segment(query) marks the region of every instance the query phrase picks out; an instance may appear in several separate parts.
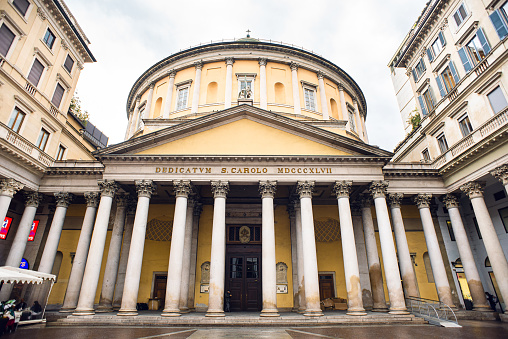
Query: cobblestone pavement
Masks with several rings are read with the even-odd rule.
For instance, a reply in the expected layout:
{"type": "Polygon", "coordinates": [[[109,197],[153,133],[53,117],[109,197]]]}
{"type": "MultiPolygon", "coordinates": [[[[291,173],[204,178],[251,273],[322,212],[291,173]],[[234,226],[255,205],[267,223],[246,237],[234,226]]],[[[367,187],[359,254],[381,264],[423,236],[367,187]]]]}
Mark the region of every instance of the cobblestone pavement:
{"type": "Polygon", "coordinates": [[[165,339],[187,338],[191,339],[210,338],[232,338],[236,339],[253,338],[296,339],[311,338],[353,338],[357,339],[366,338],[384,339],[429,338],[435,339],[446,338],[466,339],[481,338],[495,339],[500,338],[508,338],[508,323],[489,321],[464,321],[458,322],[464,327],[460,328],[445,328],[429,325],[381,325],[359,326],[333,326],[311,327],[230,327],[222,328],[158,327],[128,327],[124,326],[92,327],[21,327],[15,333],[6,335],[2,338],[16,339],[25,338],[36,339],[40,338],[61,339],[117,338],[128,339],[165,339]]]}

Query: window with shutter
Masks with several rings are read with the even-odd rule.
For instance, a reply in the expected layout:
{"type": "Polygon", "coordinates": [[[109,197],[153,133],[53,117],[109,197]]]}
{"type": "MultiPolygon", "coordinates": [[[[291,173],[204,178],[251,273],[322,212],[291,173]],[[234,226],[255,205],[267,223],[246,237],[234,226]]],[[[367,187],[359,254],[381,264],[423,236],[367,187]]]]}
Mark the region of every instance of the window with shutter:
{"type": "Polygon", "coordinates": [[[479,28],[477,31],[475,36],[462,48],[458,52],[464,67],[465,71],[468,72],[475,66],[481,62],[487,56],[491,49],[484,32],[482,28],[479,28]]]}
{"type": "Polygon", "coordinates": [[[4,56],[4,58],[7,54],[14,40],[15,36],[15,35],[4,23],[0,28],[0,54],[4,56]]]}
{"type": "Polygon", "coordinates": [[[53,97],[51,101],[55,106],[59,108],[65,90],[64,89],[58,82],[54,92],[53,97]]]}
{"type": "Polygon", "coordinates": [[[30,5],[30,2],[27,0],[13,0],[12,3],[14,7],[18,10],[23,17],[25,16],[30,5]]]}
{"type": "Polygon", "coordinates": [[[31,69],[28,76],[28,80],[35,86],[37,86],[44,70],[44,67],[42,63],[36,58],[35,58],[31,69]]]}
{"type": "Polygon", "coordinates": [[[426,71],[426,67],[424,62],[422,58],[421,57],[419,61],[414,67],[414,71],[413,76],[415,76],[416,74],[415,82],[417,82],[425,72],[426,71]]]}
{"type": "Polygon", "coordinates": [[[492,23],[500,39],[503,39],[508,33],[507,19],[506,14],[501,11],[501,9],[499,9],[495,11],[489,16],[492,23]]]}
{"type": "Polygon", "coordinates": [[[419,104],[420,102],[420,108],[421,106],[423,116],[426,116],[428,113],[426,109],[426,107],[424,103],[424,101],[422,97],[423,96],[418,96],[419,104]]]}
{"type": "Polygon", "coordinates": [[[71,73],[73,67],[74,61],[69,54],[67,57],[64,64],[65,69],[70,73],[71,73]]]}
{"type": "Polygon", "coordinates": [[[457,27],[460,27],[466,18],[468,14],[465,7],[463,3],[462,3],[457,10],[453,15],[454,20],[457,27]]]}
{"type": "Polygon", "coordinates": [[[499,113],[502,110],[507,106],[508,106],[508,103],[500,87],[498,85],[494,90],[487,94],[488,99],[495,114],[499,113]]]}

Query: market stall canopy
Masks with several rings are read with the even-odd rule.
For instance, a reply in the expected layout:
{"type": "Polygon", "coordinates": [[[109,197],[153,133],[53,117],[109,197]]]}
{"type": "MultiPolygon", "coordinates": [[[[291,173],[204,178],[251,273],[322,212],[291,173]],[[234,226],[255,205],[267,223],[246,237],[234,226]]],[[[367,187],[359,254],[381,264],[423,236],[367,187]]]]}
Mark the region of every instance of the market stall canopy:
{"type": "Polygon", "coordinates": [[[56,276],[51,274],[43,273],[30,270],[22,269],[8,266],[0,267],[0,282],[9,283],[28,283],[41,284],[45,280],[52,281],[56,281],[56,276]]]}

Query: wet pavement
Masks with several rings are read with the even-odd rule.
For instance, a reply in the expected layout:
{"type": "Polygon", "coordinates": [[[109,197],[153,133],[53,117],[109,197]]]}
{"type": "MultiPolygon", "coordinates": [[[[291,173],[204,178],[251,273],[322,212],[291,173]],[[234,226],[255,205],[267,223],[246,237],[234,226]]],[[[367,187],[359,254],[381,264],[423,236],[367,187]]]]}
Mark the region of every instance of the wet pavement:
{"type": "Polygon", "coordinates": [[[463,339],[484,338],[508,338],[508,323],[504,323],[492,321],[473,321],[466,320],[458,322],[463,328],[446,328],[429,325],[387,325],[347,326],[291,327],[225,327],[221,328],[189,327],[129,327],[125,326],[89,327],[76,326],[72,327],[20,327],[15,333],[6,335],[2,338],[16,339],[25,338],[36,339],[40,338],[61,339],[117,338],[128,339],[137,339],[166,338],[170,339],[183,338],[195,339],[206,338],[232,338],[236,339],[251,338],[292,338],[296,339],[311,338],[359,338],[380,339],[430,338],[434,339],[447,338],[463,339]]]}

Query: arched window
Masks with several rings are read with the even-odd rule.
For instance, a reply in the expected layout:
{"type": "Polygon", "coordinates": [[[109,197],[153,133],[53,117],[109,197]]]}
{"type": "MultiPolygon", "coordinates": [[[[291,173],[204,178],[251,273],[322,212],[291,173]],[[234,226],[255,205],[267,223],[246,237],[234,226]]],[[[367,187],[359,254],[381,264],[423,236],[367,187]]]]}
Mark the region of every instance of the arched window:
{"type": "Polygon", "coordinates": [[[210,82],[207,88],[206,103],[215,103],[217,102],[218,86],[217,82],[210,82]]]}
{"type": "Polygon", "coordinates": [[[283,84],[279,82],[278,82],[274,84],[275,98],[275,102],[280,104],[284,104],[286,103],[285,92],[285,88],[283,84]]]}
{"type": "Polygon", "coordinates": [[[153,118],[156,118],[160,116],[161,115],[162,99],[163,101],[162,97],[159,97],[156,102],[155,105],[154,109],[154,113],[153,118]]]}
{"type": "Polygon", "coordinates": [[[491,265],[490,261],[488,257],[486,257],[485,262],[485,267],[491,267],[491,265]]]}
{"type": "Polygon", "coordinates": [[[424,266],[425,266],[427,277],[429,283],[434,283],[434,279],[432,270],[429,256],[428,252],[425,252],[423,255],[424,266]]]}
{"type": "Polygon", "coordinates": [[[338,109],[336,101],[332,98],[333,99],[330,99],[331,112],[331,116],[336,119],[338,120],[339,118],[338,113],[338,109]]]}

